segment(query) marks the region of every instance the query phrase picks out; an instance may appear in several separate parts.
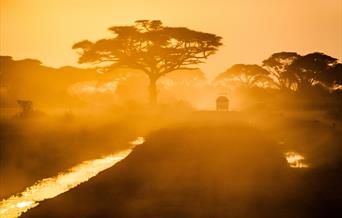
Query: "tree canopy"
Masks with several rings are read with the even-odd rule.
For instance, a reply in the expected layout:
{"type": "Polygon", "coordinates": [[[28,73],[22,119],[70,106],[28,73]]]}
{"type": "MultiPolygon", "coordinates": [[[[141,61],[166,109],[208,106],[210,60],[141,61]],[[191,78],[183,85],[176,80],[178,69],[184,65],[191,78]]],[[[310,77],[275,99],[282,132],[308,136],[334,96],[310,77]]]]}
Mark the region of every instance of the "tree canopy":
{"type": "Polygon", "coordinates": [[[108,29],[115,34],[113,38],[103,39],[93,42],[86,40],[76,43],[72,48],[78,50],[80,55],[79,59],[79,63],[89,63],[98,64],[103,70],[109,70],[122,67],[127,68],[138,69],[146,73],[150,80],[150,97],[152,102],[155,102],[157,94],[156,85],[156,81],[162,76],[175,70],[182,69],[193,69],[198,64],[202,62],[217,51],[218,47],[222,45],[220,36],[213,34],[196,31],[183,27],[169,27],[163,26],[162,22],[158,20],[137,20],[134,25],[128,26],[115,26],[108,29]]]}
{"type": "Polygon", "coordinates": [[[333,87],[337,87],[342,88],[342,64],[340,63],[336,63],[338,64],[335,64],[327,70],[326,78],[325,81],[333,87]]]}
{"type": "Polygon", "coordinates": [[[275,53],[271,55],[268,59],[264,60],[262,66],[270,72],[270,76],[273,80],[276,87],[280,89],[293,89],[296,84],[296,78],[292,75],[287,73],[289,66],[296,60],[300,57],[302,57],[300,55],[294,52],[278,52],[280,53],[275,53]]]}
{"type": "Polygon", "coordinates": [[[294,52],[279,52],[273,54],[268,58],[262,62],[262,67],[258,65],[244,64],[238,64],[234,65],[224,72],[217,76],[216,81],[224,81],[234,85],[241,84],[247,87],[259,86],[264,87],[271,87],[283,90],[285,89],[292,90],[302,90],[317,86],[323,87],[330,90],[342,87],[342,65],[337,59],[323,53],[315,52],[302,56],[294,52]]]}
{"type": "Polygon", "coordinates": [[[291,76],[295,78],[297,83],[298,89],[306,89],[316,84],[326,85],[329,86],[333,84],[338,83],[338,75],[342,73],[341,71],[338,73],[338,66],[336,69],[335,67],[338,63],[336,58],[331,57],[322,53],[314,52],[316,53],[311,53],[304,56],[297,58],[288,68],[286,74],[291,76]],[[335,69],[335,73],[333,69],[335,69]]]}
{"type": "Polygon", "coordinates": [[[258,65],[242,64],[235,64],[217,77],[215,81],[226,81],[230,83],[232,82],[236,83],[236,82],[246,86],[251,87],[260,85],[262,86],[266,83],[270,81],[269,74],[269,72],[258,65]]]}

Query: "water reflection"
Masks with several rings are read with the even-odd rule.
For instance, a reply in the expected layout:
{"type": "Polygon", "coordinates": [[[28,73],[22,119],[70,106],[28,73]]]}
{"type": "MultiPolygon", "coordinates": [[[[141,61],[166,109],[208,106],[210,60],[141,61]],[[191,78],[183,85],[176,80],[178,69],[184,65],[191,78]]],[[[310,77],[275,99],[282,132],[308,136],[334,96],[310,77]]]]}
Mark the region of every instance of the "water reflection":
{"type": "MultiPolygon", "coordinates": [[[[7,218],[19,217],[23,213],[32,208],[37,206],[41,201],[55,197],[73,188],[95,176],[100,172],[111,167],[129,155],[132,150],[132,148],[121,151],[115,154],[106,156],[102,158],[83,162],[65,172],[59,174],[55,177],[48,178],[41,180],[21,193],[10,197],[1,201],[0,204],[0,217],[7,218]]],[[[143,137],[139,137],[131,143],[133,146],[144,143],[143,137]]]]}
{"type": "Polygon", "coordinates": [[[307,164],[303,162],[305,158],[301,155],[298,153],[291,151],[292,152],[287,152],[285,153],[285,157],[288,163],[291,168],[307,168],[309,167],[308,164],[307,164]]]}

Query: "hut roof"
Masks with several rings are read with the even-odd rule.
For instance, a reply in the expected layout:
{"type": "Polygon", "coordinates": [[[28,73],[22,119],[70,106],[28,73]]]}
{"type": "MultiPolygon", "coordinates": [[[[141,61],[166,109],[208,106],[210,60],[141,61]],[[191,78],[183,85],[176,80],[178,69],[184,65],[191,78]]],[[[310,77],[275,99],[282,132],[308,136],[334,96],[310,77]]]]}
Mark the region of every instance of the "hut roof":
{"type": "Polygon", "coordinates": [[[229,100],[227,97],[223,96],[219,96],[216,100],[217,102],[221,101],[219,102],[228,102],[229,100]]]}

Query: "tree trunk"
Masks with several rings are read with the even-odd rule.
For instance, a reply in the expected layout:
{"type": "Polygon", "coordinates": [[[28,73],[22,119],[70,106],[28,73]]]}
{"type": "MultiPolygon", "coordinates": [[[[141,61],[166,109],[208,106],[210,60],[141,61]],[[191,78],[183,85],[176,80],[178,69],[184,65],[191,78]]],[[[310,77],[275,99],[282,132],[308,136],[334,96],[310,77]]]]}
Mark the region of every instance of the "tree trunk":
{"type": "Polygon", "coordinates": [[[156,83],[158,78],[156,78],[150,77],[149,92],[150,103],[151,105],[155,105],[157,102],[157,88],[156,83]]]}

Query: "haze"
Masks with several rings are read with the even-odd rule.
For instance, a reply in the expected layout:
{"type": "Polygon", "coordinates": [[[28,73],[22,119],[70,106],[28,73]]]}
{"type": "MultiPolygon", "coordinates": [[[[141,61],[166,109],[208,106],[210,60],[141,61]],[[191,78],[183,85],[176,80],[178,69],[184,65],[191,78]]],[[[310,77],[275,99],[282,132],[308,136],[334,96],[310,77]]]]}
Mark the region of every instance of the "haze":
{"type": "Polygon", "coordinates": [[[206,64],[200,66],[210,79],[222,72],[230,65],[236,63],[259,63],[270,54],[280,51],[294,51],[302,54],[318,51],[328,54],[341,60],[342,54],[342,19],[341,15],[342,5],[341,0],[279,0],[275,1],[261,0],[220,0],[216,1],[204,0],[195,0],[183,1],[179,0],[169,1],[147,0],[143,1],[125,0],[100,0],[94,1],[72,0],[1,0],[1,16],[0,25],[1,55],[9,55],[17,59],[21,59],[29,57],[41,60],[46,66],[54,66],[77,65],[77,54],[70,48],[73,44],[81,39],[88,39],[95,40],[109,36],[108,27],[116,25],[129,25],[139,19],[161,19],[166,26],[185,26],[196,30],[215,33],[223,37],[224,45],[215,56],[210,57],[206,64]]]}
{"type": "Polygon", "coordinates": [[[281,0],[277,1],[255,0],[214,1],[188,0],[159,1],[107,0],[0,0],[1,13],[0,94],[0,218],[34,217],[57,218],[71,217],[94,218],[102,217],[135,218],[208,218],[311,218],[342,217],[342,61],[342,0],[281,0]]]}

